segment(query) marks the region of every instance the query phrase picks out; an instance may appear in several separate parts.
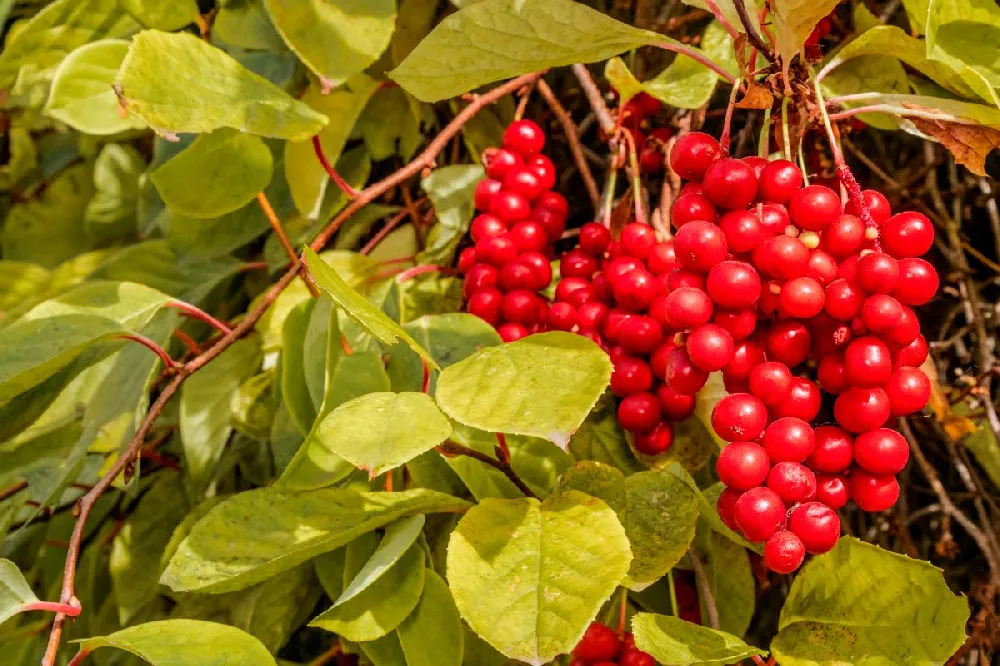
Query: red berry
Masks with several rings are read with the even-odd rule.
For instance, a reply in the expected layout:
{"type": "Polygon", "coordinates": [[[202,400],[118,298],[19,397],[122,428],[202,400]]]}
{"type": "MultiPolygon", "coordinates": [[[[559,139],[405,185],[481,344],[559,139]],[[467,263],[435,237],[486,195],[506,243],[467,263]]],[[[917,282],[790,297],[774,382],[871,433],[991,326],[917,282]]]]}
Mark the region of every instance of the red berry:
{"type": "Polygon", "coordinates": [[[611,242],[612,238],[609,230],[601,224],[594,222],[585,224],[581,227],[579,237],[579,249],[584,252],[597,257],[602,256],[607,249],[611,242]]]}
{"type": "Polygon", "coordinates": [[[679,268],[676,268],[667,275],[667,287],[668,291],[672,291],[686,287],[696,288],[704,291],[706,287],[706,280],[702,275],[679,268]]]}
{"type": "Polygon", "coordinates": [[[766,158],[757,156],[748,156],[741,159],[741,161],[750,166],[754,171],[755,176],[759,179],[763,170],[768,164],[769,162],[766,158]]]}
{"type": "Polygon", "coordinates": [[[541,176],[532,168],[525,166],[514,166],[507,171],[502,180],[505,190],[515,192],[523,196],[529,201],[534,201],[547,189],[541,176]]]}
{"type": "Polygon", "coordinates": [[[913,212],[903,212],[890,217],[885,223],[881,225],[880,238],[884,251],[897,258],[917,257],[926,253],[933,244],[934,236],[933,225],[927,217],[919,213],[913,212]]]}
{"type": "Polygon", "coordinates": [[[612,283],[612,288],[617,305],[622,308],[629,310],[638,311],[647,309],[657,295],[657,287],[654,276],[643,268],[637,268],[626,273],[612,283]]]}
{"type": "Polygon", "coordinates": [[[475,206],[478,210],[483,211],[489,210],[491,201],[494,195],[500,192],[503,188],[502,183],[498,180],[489,178],[485,178],[476,184],[474,196],[475,206]]]}
{"type": "Polygon", "coordinates": [[[672,446],[674,439],[674,432],[671,424],[666,422],[661,422],[655,426],[653,430],[647,433],[636,433],[634,440],[635,449],[640,453],[652,456],[663,454],[672,446]]]}
{"type": "Polygon", "coordinates": [[[850,496],[861,510],[868,512],[877,512],[884,511],[893,506],[899,497],[900,489],[897,479],[892,474],[880,475],[875,475],[859,469],[854,469],[849,478],[850,496]]]}
{"type": "Polygon", "coordinates": [[[657,243],[656,232],[649,225],[637,223],[632,223],[625,225],[621,232],[620,242],[625,253],[634,257],[645,260],[648,256],[653,247],[657,243]]]}
{"type": "Polygon", "coordinates": [[[834,395],[838,395],[851,386],[847,374],[844,354],[835,352],[828,352],[821,357],[817,369],[817,380],[823,390],[834,395]]]}
{"type": "Polygon", "coordinates": [[[609,311],[604,320],[602,331],[603,336],[610,342],[617,344],[622,324],[634,315],[630,314],[618,309],[614,309],[609,311]]]}
{"type": "Polygon", "coordinates": [[[757,314],[751,310],[734,311],[730,310],[716,310],[713,315],[712,322],[720,326],[728,331],[735,341],[744,340],[754,333],[757,322],[757,314]]]}
{"type": "Polygon", "coordinates": [[[792,504],[813,499],[816,492],[816,476],[805,466],[796,462],[782,461],[775,464],[768,474],[767,486],[778,494],[786,504],[792,504]]]}
{"type": "MultiPolygon", "coordinates": [[[[552,304],[548,313],[548,322],[551,329],[563,331],[572,331],[577,324],[577,313],[575,308],[571,304],[558,302],[552,304]]],[[[612,387],[614,384],[614,374],[612,377],[612,387]]]]}
{"type": "Polygon", "coordinates": [[[742,209],[747,207],[754,199],[757,193],[758,183],[753,167],[738,159],[724,158],[713,163],[705,172],[702,184],[709,199],[718,206],[731,209],[742,209]]]}
{"type": "Polygon", "coordinates": [[[884,387],[889,400],[891,416],[896,417],[905,416],[921,411],[927,404],[930,398],[931,386],[929,379],[923,371],[915,367],[900,367],[891,374],[884,387]]]}
{"type": "Polygon", "coordinates": [[[897,474],[905,467],[909,456],[909,447],[904,437],[896,431],[886,428],[880,429],[860,434],[855,440],[854,451],[854,459],[857,465],[866,471],[873,474],[897,474]]]}
{"type": "Polygon", "coordinates": [[[663,340],[662,330],[657,322],[651,317],[644,315],[636,315],[625,320],[621,323],[618,334],[618,343],[628,352],[636,354],[651,354],[663,340]]]}
{"type": "Polygon", "coordinates": [[[619,405],[617,412],[618,421],[624,429],[633,432],[650,432],[660,421],[661,412],[658,400],[654,395],[647,392],[631,394],[624,398],[619,405]]]}
{"type": "Polygon", "coordinates": [[[718,436],[727,441],[751,441],[757,439],[764,430],[767,420],[767,408],[759,399],[748,393],[735,393],[724,397],[713,408],[711,419],[712,426],[718,436]]]}
{"type": "Polygon", "coordinates": [[[805,557],[805,547],[800,538],[790,531],[781,530],[774,533],[765,544],[763,557],[765,565],[772,571],[781,574],[791,573],[798,569],[805,557]]]}
{"type": "Polygon", "coordinates": [[[850,435],[840,428],[833,426],[821,426],[815,430],[815,447],[806,462],[814,471],[832,474],[842,472],[852,463],[854,442],[850,435]]]}
{"type": "Polygon", "coordinates": [[[674,240],[675,252],[679,263],[688,270],[704,273],[725,259],[728,250],[725,236],[717,225],[710,223],[697,221],[686,224],[677,231],[674,240]]]}
{"type": "Polygon", "coordinates": [[[672,328],[682,330],[703,325],[711,319],[712,311],[712,301],[704,291],[691,287],[682,287],[667,295],[665,305],[665,312],[668,322],[672,328]]]}
{"type": "Polygon", "coordinates": [[[840,521],[838,516],[830,507],[818,502],[806,502],[793,509],[789,518],[789,529],[801,539],[807,552],[814,554],[821,554],[827,552],[833,548],[840,536],[840,521]]]}
{"type": "Polygon", "coordinates": [[[458,267],[461,273],[466,274],[471,267],[477,263],[477,259],[475,249],[471,247],[463,249],[459,255],[458,263],[458,267]]]}
{"type": "Polygon", "coordinates": [[[898,347],[904,347],[908,345],[920,335],[920,323],[914,311],[907,306],[901,306],[902,315],[897,325],[893,328],[882,333],[887,342],[898,347]]]}
{"type": "Polygon", "coordinates": [[[880,388],[865,388],[855,387],[841,393],[837,398],[834,404],[834,415],[840,426],[849,432],[858,433],[865,432],[879,428],[887,421],[890,415],[890,406],[886,392],[880,388]]]}
{"type": "Polygon", "coordinates": [[[514,342],[522,338],[527,337],[530,333],[529,329],[522,324],[509,322],[499,325],[497,331],[504,343],[514,342]]]}
{"type": "Polygon", "coordinates": [[[891,293],[895,298],[906,305],[917,306],[925,304],[933,298],[939,287],[939,278],[937,272],[931,264],[920,258],[905,258],[898,261],[899,275],[895,288],[891,293]]]}
{"type": "Polygon", "coordinates": [[[926,340],[923,336],[917,336],[911,343],[900,349],[893,351],[893,359],[894,367],[919,367],[927,358],[929,349],[926,340]]]}
{"type": "Polygon", "coordinates": [[[666,368],[664,375],[665,382],[670,388],[679,393],[693,396],[704,386],[709,374],[697,368],[692,362],[685,347],[676,347],[670,351],[667,357],[666,368]]]}
{"type": "Polygon", "coordinates": [[[792,199],[802,185],[802,174],[798,167],[790,161],[781,159],[769,162],[761,171],[759,179],[758,198],[762,200],[782,204],[786,203],[792,199]]]}
{"type": "Polygon", "coordinates": [[[839,260],[846,258],[859,250],[865,241],[865,230],[864,225],[858,218],[851,215],[842,215],[823,231],[820,247],[839,260]]]}
{"type": "Polygon", "coordinates": [[[656,660],[650,655],[644,652],[637,650],[631,650],[623,653],[618,659],[617,666],[657,666],[656,660]]]}
{"type": "Polygon", "coordinates": [[[790,217],[795,224],[802,229],[810,231],[822,231],[838,220],[842,213],[840,198],[838,194],[829,188],[821,185],[809,185],[797,191],[792,198],[788,206],[790,217]]]}
{"type": "Polygon", "coordinates": [[[770,469],[770,460],[765,450],[761,447],[751,442],[733,442],[724,447],[720,453],[716,463],[716,470],[720,480],[727,486],[739,490],[747,490],[762,485],[767,477],[770,469]]]}
{"type": "Polygon", "coordinates": [[[477,216],[472,222],[470,226],[470,234],[473,241],[477,243],[482,242],[491,238],[502,236],[507,233],[507,226],[498,218],[488,213],[484,213],[477,216]]]}
{"type": "Polygon", "coordinates": [[[783,320],[774,323],[765,338],[765,345],[768,358],[781,362],[791,368],[797,366],[806,360],[811,348],[811,336],[807,328],[800,322],[788,320],[783,320]]]}
{"type": "Polygon", "coordinates": [[[547,233],[544,227],[538,222],[531,220],[526,220],[515,224],[511,229],[508,236],[518,249],[519,252],[540,252],[546,249],[549,244],[547,233]]]}
{"type": "Polygon", "coordinates": [[[823,310],[825,299],[825,293],[821,284],[813,278],[807,277],[799,277],[786,282],[782,287],[779,299],[779,307],[782,313],[790,317],[805,319],[813,317],[823,310]]]}
{"type": "Polygon", "coordinates": [[[808,272],[810,253],[809,249],[798,239],[784,235],[780,235],[769,239],[757,247],[753,254],[753,263],[761,271],[775,278],[787,280],[802,276],[808,272]]]}
{"type": "Polygon", "coordinates": [[[689,335],[686,343],[686,347],[693,364],[700,369],[707,372],[712,372],[720,370],[729,363],[733,356],[734,350],[734,343],[731,335],[722,327],[712,324],[705,324],[693,330],[689,335]]]}
{"type": "Polygon", "coordinates": [[[518,260],[515,260],[504,265],[500,273],[499,285],[505,291],[509,291],[517,289],[524,289],[533,291],[545,285],[538,285],[538,275],[534,268],[518,260]]]}
{"type": "Polygon", "coordinates": [[[783,417],[776,420],[763,431],[762,445],[767,452],[772,462],[793,462],[800,463],[806,460],[815,448],[815,437],[813,429],[806,420],[794,417],[783,417]]]}
{"type": "Polygon", "coordinates": [[[866,328],[873,333],[887,333],[900,326],[905,316],[904,308],[895,298],[882,294],[875,294],[864,300],[861,312],[861,320],[866,328]]]}
{"type": "Polygon", "coordinates": [[[523,324],[529,326],[540,320],[542,300],[533,292],[525,289],[516,289],[505,293],[501,308],[502,316],[505,321],[523,324]]]}
{"type": "Polygon", "coordinates": [[[865,294],[853,284],[845,279],[838,279],[827,286],[825,292],[825,301],[824,306],[827,313],[834,318],[841,321],[851,321],[860,314],[865,300],[865,294]]]}
{"type": "Polygon", "coordinates": [[[512,122],[503,133],[503,146],[524,156],[528,156],[540,152],[544,148],[545,140],[545,135],[543,131],[537,124],[530,120],[524,119],[512,122]]]}
{"type": "Polygon", "coordinates": [[[560,260],[560,276],[564,278],[567,277],[577,277],[590,279],[599,268],[598,260],[593,256],[578,250],[571,250],[563,254],[560,260]]]}
{"type": "Polygon", "coordinates": [[[718,218],[718,214],[715,205],[705,196],[701,194],[684,194],[676,199],[671,206],[670,213],[670,221],[674,227],[679,228],[690,222],[698,221],[715,223],[718,218]]]}
{"type": "Polygon", "coordinates": [[[788,398],[791,392],[793,378],[791,372],[787,366],[778,362],[764,362],[754,367],[749,376],[749,386],[751,393],[767,405],[771,406],[779,404],[788,398]]]}
{"type": "Polygon", "coordinates": [[[501,305],[503,298],[503,294],[498,290],[494,288],[486,288],[475,291],[468,297],[467,306],[468,312],[482,319],[495,327],[499,324],[501,305]]]}
{"type": "MultiPolygon", "coordinates": [[[[742,341],[734,346],[732,357],[723,369],[724,374],[732,380],[748,380],[750,374],[753,369],[764,362],[764,351],[756,341],[742,341]]],[[[746,385],[749,389],[749,381],[746,385]]]]}
{"type": "Polygon", "coordinates": [[[729,250],[734,253],[742,253],[749,252],[756,248],[765,239],[765,232],[758,218],[754,213],[749,211],[734,210],[725,214],[718,223],[726,238],[729,250]]]}
{"type": "Polygon", "coordinates": [[[476,292],[486,289],[491,289],[497,287],[500,274],[496,267],[488,264],[475,264],[470,268],[465,277],[463,287],[464,296],[468,299],[476,292]]]}
{"type": "Polygon", "coordinates": [[[774,418],[789,417],[799,418],[805,421],[812,421],[817,415],[821,406],[821,396],[818,388],[813,382],[801,377],[793,377],[791,390],[788,398],[783,402],[772,408],[772,414],[774,418]]]}
{"type": "MultiPolygon", "coordinates": [[[[873,219],[877,224],[881,225],[891,217],[891,210],[889,202],[884,195],[874,190],[863,190],[862,196],[873,219]]],[[[850,199],[845,207],[845,212],[855,216],[860,217],[860,209],[855,200],[850,199]]]]}
{"type": "Polygon", "coordinates": [[[605,265],[604,273],[612,283],[612,287],[622,276],[631,271],[644,268],[643,262],[635,257],[627,256],[616,256],[609,261],[605,265]]]}
{"type": "Polygon", "coordinates": [[[895,288],[899,273],[898,262],[886,253],[871,252],[862,256],[858,263],[856,280],[861,288],[870,293],[889,293],[895,288]]]}
{"type": "Polygon", "coordinates": [[[722,157],[723,152],[718,142],[713,137],[697,131],[679,136],[672,149],[669,158],[670,165],[674,172],[683,179],[700,181],[709,167],[722,157]]]}
{"type": "Polygon", "coordinates": [[[574,656],[587,661],[613,660],[617,655],[619,648],[619,640],[615,632],[608,627],[598,622],[592,622],[588,627],[579,643],[573,651],[574,656]]]}
{"type": "Polygon", "coordinates": [[[531,212],[531,208],[527,199],[522,195],[512,191],[504,189],[494,194],[490,201],[489,212],[501,220],[507,225],[511,225],[519,221],[527,219],[531,212]]]}
{"type": "Polygon", "coordinates": [[[696,396],[681,394],[664,384],[657,388],[656,394],[661,406],[663,417],[666,421],[675,422],[679,422],[685,420],[693,414],[696,404],[696,396]]]}
{"type": "Polygon", "coordinates": [[[814,279],[824,286],[830,284],[838,278],[839,274],[839,267],[833,257],[824,251],[819,249],[813,249],[810,253],[807,272],[807,276],[814,279]]]}
{"type": "Polygon", "coordinates": [[[735,531],[739,529],[735,522],[735,505],[743,493],[733,488],[725,488],[720,494],[717,500],[716,506],[720,517],[729,528],[735,531]]]}
{"type": "Polygon", "coordinates": [[[782,204],[769,203],[765,203],[753,208],[759,217],[766,236],[775,236],[779,234],[783,234],[785,230],[791,223],[787,209],[782,204]]]}
{"type": "Polygon", "coordinates": [[[535,206],[531,212],[529,219],[539,223],[545,229],[549,242],[553,243],[559,240],[565,230],[565,216],[561,213],[549,208],[535,206]]]}
{"type": "Polygon", "coordinates": [[[710,268],[706,282],[706,289],[713,302],[721,307],[739,310],[750,308],[761,296],[761,280],[756,270],[750,264],[739,261],[723,261],[710,268]]]}
{"type": "Polygon", "coordinates": [[[530,158],[527,162],[527,166],[541,179],[543,190],[551,190],[556,184],[556,172],[555,167],[551,160],[546,155],[538,154],[530,158]]]}
{"type": "Polygon", "coordinates": [[[577,318],[578,324],[581,330],[598,330],[602,325],[609,312],[609,308],[602,303],[594,302],[582,304],[577,310],[577,318]]]}
{"type": "Polygon", "coordinates": [[[659,242],[653,246],[646,261],[650,271],[656,275],[666,275],[676,267],[677,263],[673,241],[659,242]]]}
{"type": "Polygon", "coordinates": [[[734,521],[749,541],[760,542],[765,541],[780,529],[785,520],[785,507],[779,496],[773,491],[764,487],[756,487],[743,493],[736,503],[734,513],[734,521]]]}
{"type": "Polygon", "coordinates": [[[817,475],[817,481],[816,500],[836,511],[845,506],[849,498],[849,487],[846,478],[841,475],[817,475]]]}
{"type": "Polygon", "coordinates": [[[569,208],[567,200],[562,195],[557,192],[551,191],[547,191],[540,196],[536,207],[550,209],[558,213],[565,219],[569,213],[569,208]]]}
{"type": "Polygon", "coordinates": [[[892,373],[892,363],[889,347],[878,338],[871,336],[864,336],[853,340],[849,343],[844,353],[844,361],[846,376],[849,383],[855,386],[864,387],[871,387],[883,385],[892,373]]]}

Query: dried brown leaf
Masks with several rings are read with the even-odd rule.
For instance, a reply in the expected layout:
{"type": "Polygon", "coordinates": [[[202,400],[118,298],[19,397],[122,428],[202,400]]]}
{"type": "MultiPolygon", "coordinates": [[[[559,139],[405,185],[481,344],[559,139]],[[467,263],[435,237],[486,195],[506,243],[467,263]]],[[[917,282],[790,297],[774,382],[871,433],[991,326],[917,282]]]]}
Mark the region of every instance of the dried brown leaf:
{"type": "Polygon", "coordinates": [[[957,162],[979,176],[986,176],[985,161],[990,152],[1000,146],[1000,128],[977,124],[969,124],[912,117],[908,118],[920,132],[937,140],[951,152],[957,162]]]}
{"type": "Polygon", "coordinates": [[[970,434],[976,432],[978,428],[974,421],[954,411],[948,398],[941,386],[935,365],[932,359],[928,357],[921,366],[921,369],[930,381],[931,389],[929,405],[935,416],[949,436],[957,441],[970,434]]]}
{"type": "Polygon", "coordinates": [[[753,82],[750,82],[746,93],[742,99],[734,105],[735,107],[743,109],[757,109],[761,110],[771,108],[774,100],[772,93],[768,89],[753,82]]]}

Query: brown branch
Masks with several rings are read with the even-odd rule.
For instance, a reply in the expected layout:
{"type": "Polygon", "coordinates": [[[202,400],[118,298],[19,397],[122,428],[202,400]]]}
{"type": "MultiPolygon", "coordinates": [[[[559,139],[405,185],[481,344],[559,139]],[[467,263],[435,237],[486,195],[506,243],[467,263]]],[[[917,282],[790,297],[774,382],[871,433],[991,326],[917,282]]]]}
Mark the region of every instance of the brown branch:
{"type": "Polygon", "coordinates": [[[577,128],[569,114],[559,101],[549,86],[543,79],[539,79],[537,87],[539,92],[546,101],[559,122],[567,138],[568,144],[595,210],[600,206],[600,193],[591,171],[582,150],[577,128]]]}
{"type": "Polygon", "coordinates": [[[4,501],[12,496],[17,494],[28,486],[28,482],[25,480],[21,480],[6,488],[0,490],[0,502],[4,501]]]}
{"type": "Polygon", "coordinates": [[[598,121],[600,127],[607,135],[612,135],[616,124],[609,110],[597,85],[585,65],[577,63],[571,67],[574,74],[579,81],[582,89],[598,121]]]}
{"type": "Polygon", "coordinates": [[[737,0],[733,3],[735,7],[748,38],[755,49],[762,54],[773,65],[778,63],[775,54],[765,43],[762,38],[757,32],[744,4],[743,0],[737,0]]]}
{"type": "Polygon", "coordinates": [[[473,449],[450,441],[446,442],[436,447],[439,453],[448,457],[461,456],[469,457],[484,463],[503,473],[526,497],[538,499],[536,495],[514,471],[509,462],[497,459],[473,449]]]}
{"type": "MultiPolygon", "coordinates": [[[[257,196],[257,200],[271,227],[289,259],[293,264],[298,260],[298,256],[284,230],[280,220],[265,194],[262,190],[257,196]]],[[[302,279],[313,298],[318,298],[320,294],[316,286],[303,274],[302,279]]]]}
{"type": "Polygon", "coordinates": [[[716,629],[720,629],[720,624],[717,606],[701,561],[693,551],[689,551],[689,556],[695,575],[698,586],[706,603],[706,610],[711,628],[716,629]]]}
{"type": "MultiPolygon", "coordinates": [[[[206,351],[182,366],[160,393],[125,449],[105,475],[76,504],[76,521],[70,538],[64,570],[60,601],[68,604],[75,598],[74,581],[86,522],[96,502],[119,475],[134,463],[153,424],[185,380],[217,357],[236,341],[249,333],[278,297],[303,270],[304,262],[297,256],[292,265],[265,294],[257,306],[244,317],[236,327],[219,339],[206,351]]],[[[315,251],[322,249],[343,223],[359,210],[394,187],[434,165],[435,157],[479,110],[540,76],[536,73],[522,76],[477,97],[451,121],[417,158],[403,168],[365,189],[319,233],[310,246],[315,251]]],[[[48,644],[40,666],[54,666],[67,616],[58,613],[52,626],[48,644]]]]}

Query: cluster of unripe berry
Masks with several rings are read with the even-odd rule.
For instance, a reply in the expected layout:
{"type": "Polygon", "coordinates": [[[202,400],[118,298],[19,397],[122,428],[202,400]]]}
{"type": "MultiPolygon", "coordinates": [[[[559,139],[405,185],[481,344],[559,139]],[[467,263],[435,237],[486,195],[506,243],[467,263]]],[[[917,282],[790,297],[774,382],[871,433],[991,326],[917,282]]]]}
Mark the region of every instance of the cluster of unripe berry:
{"type": "Polygon", "coordinates": [[[529,120],[519,120],[509,125],[504,134],[502,147],[490,150],[485,154],[486,176],[475,188],[475,205],[479,213],[471,222],[470,233],[474,245],[462,251],[459,258],[459,269],[464,275],[464,292],[467,310],[495,327],[505,342],[512,342],[533,333],[547,330],[549,304],[538,294],[552,282],[553,244],[562,236],[569,207],[564,197],[552,190],[556,181],[556,172],[552,161],[541,152],[546,141],[541,127],[529,120]]]}
{"type": "Polygon", "coordinates": [[[633,635],[626,632],[621,640],[612,628],[595,621],[590,624],[583,637],[573,652],[573,659],[569,662],[569,666],[656,666],[657,662],[652,656],[638,649],[635,645],[633,635]]]}
{"type": "Polygon", "coordinates": [[[928,251],[935,235],[929,219],[915,212],[892,215],[886,198],[872,190],[863,193],[864,204],[852,201],[844,208],[839,194],[822,185],[804,186],[801,171],[789,160],[728,159],[712,137],[694,132],[678,139],[670,156],[671,167],[688,182],[671,209],[678,270],[690,283],[667,294],[675,329],[687,329],[684,348],[666,368],[667,385],[676,388],[674,376],[683,376],[686,391],[706,382],[709,372],[721,371],[728,394],[715,405],[711,419],[716,434],[727,442],[715,467],[726,488],[717,504],[722,520],[754,542],[765,542],[764,562],[771,569],[785,574],[798,568],[806,554],[830,551],[841,535],[837,511],[851,498],[862,511],[883,511],[894,504],[900,491],[894,475],[908,462],[908,444],[898,432],[884,426],[892,419],[922,410],[930,396],[930,382],[919,368],[928,353],[913,307],[929,302],[939,286],[935,268],[918,257],[928,251]],[[834,425],[812,427],[822,408],[822,390],[833,396],[834,425]],[[871,218],[868,227],[858,216],[871,218]]]}

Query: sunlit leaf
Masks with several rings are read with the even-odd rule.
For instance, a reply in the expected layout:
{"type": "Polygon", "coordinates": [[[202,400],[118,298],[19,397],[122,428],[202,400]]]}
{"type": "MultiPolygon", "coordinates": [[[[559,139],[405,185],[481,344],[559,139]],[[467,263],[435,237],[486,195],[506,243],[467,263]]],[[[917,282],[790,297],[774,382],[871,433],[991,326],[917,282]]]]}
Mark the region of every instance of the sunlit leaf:
{"type": "Polygon", "coordinates": [[[637,647],[653,656],[657,661],[680,666],[719,666],[738,663],[749,657],[767,653],[746,644],[736,636],[686,621],[676,617],[646,613],[640,613],[632,618],[632,629],[637,647]]]}

